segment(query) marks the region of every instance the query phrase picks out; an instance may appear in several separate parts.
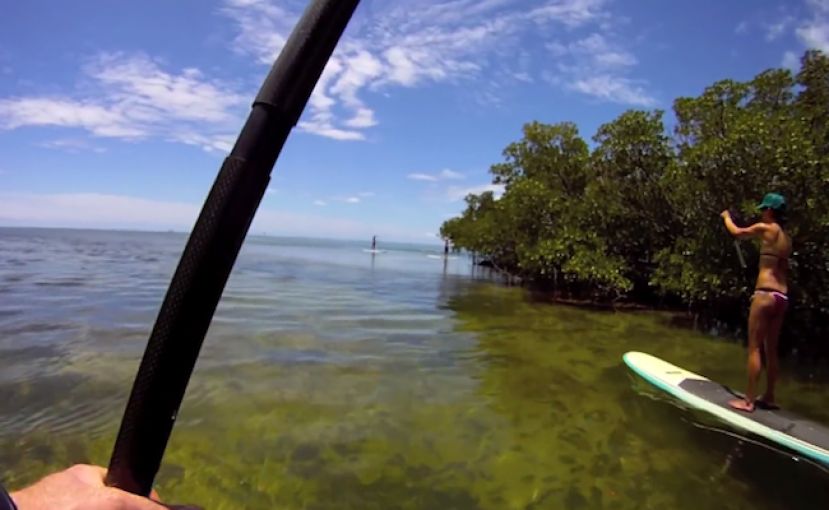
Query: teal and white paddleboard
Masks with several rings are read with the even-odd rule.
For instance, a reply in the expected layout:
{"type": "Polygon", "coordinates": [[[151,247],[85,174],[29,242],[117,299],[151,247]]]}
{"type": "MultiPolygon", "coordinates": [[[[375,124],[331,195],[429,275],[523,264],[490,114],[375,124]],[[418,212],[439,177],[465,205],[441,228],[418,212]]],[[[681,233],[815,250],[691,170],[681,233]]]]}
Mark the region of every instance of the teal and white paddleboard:
{"type": "Polygon", "coordinates": [[[741,397],[726,386],[699,375],[683,369],[651,355],[639,352],[628,352],[623,357],[625,363],[637,374],[654,386],[677,398],[691,407],[704,411],[733,426],[771,441],[805,457],[829,466],[829,428],[780,409],[762,409],[758,407],[751,413],[735,410],[729,406],[728,401],[741,397]]]}

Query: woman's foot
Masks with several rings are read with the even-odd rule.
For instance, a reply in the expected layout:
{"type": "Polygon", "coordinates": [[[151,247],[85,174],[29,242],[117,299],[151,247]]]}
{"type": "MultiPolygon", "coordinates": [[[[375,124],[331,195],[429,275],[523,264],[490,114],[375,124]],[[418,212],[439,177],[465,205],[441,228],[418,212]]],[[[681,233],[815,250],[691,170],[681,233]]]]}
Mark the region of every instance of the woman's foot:
{"type": "Polygon", "coordinates": [[[781,408],[774,402],[774,397],[769,395],[763,395],[755,402],[757,406],[762,409],[771,410],[777,410],[781,408]]]}
{"type": "Polygon", "coordinates": [[[737,399],[729,401],[729,404],[732,408],[750,413],[754,411],[754,403],[748,401],[744,399],[737,399]]]}

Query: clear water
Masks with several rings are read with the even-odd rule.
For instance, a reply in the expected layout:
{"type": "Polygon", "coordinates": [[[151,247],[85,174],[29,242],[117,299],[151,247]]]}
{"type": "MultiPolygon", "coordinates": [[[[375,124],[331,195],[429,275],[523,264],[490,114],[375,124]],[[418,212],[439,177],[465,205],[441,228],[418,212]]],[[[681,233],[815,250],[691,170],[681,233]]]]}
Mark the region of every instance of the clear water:
{"type": "MultiPolygon", "coordinates": [[[[680,408],[632,376],[620,360],[626,350],[642,350],[731,385],[742,386],[744,353],[738,345],[670,326],[667,315],[652,313],[604,313],[534,302],[520,289],[502,287],[473,273],[468,260],[429,257],[428,248],[398,245],[372,258],[359,243],[251,237],[240,256],[205,343],[156,483],[166,501],[198,503],[208,508],[361,509],[699,508],[750,509],[826,508],[829,503],[829,474],[818,466],[735,435],[707,417],[680,408]]],[[[131,383],[161,299],[185,241],[183,234],[0,229],[0,478],[12,489],[77,461],[106,465],[131,383]]],[[[789,368],[784,371],[780,399],[789,409],[829,424],[827,386],[789,368]]]]}

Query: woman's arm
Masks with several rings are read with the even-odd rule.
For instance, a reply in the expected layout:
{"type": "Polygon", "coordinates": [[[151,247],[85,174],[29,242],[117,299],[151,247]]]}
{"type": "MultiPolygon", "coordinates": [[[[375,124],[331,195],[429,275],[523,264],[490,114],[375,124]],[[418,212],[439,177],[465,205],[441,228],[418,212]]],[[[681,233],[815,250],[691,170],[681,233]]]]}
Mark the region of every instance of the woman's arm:
{"type": "Polygon", "coordinates": [[[728,210],[724,210],[720,215],[723,219],[728,232],[733,236],[739,238],[749,238],[761,236],[763,234],[771,227],[764,223],[756,223],[746,228],[739,227],[734,223],[728,210]]]}

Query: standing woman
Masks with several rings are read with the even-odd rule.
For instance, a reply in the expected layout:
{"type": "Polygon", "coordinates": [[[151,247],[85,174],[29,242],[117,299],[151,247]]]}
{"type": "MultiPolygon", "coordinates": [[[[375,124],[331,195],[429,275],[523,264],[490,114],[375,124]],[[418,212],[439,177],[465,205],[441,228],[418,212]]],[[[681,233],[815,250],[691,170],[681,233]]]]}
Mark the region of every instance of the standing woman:
{"type": "Polygon", "coordinates": [[[774,406],[774,391],[778,373],[778,340],[785,312],[788,305],[788,279],[789,265],[788,260],[792,251],[791,240],[780,224],[786,205],[784,197],[776,193],[767,193],[757,208],[762,214],[760,222],[745,228],[736,227],[728,210],[722,212],[721,216],[729,233],[738,238],[761,238],[759,265],[759,272],[752,297],[748,323],[748,385],[744,399],[733,400],[729,403],[733,408],[749,412],[754,411],[759,376],[762,369],[760,347],[765,347],[767,366],[767,383],[766,392],[758,401],[761,405],[774,406]]]}

